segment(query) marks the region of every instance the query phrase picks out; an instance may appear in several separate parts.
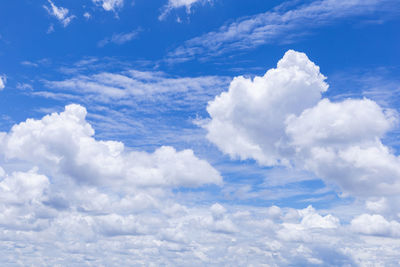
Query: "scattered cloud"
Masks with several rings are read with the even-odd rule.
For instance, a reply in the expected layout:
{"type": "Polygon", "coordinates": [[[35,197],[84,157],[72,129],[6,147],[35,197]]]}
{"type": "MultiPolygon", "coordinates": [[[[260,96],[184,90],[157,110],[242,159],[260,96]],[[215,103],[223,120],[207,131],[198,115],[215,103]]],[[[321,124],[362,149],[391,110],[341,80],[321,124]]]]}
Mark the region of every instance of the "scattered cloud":
{"type": "MultiPolygon", "coordinates": [[[[201,3],[208,3],[213,1],[211,0],[168,0],[168,2],[163,8],[163,10],[159,17],[159,20],[161,20],[165,19],[168,14],[174,9],[185,7],[188,14],[191,13],[191,9],[193,5],[201,3]]],[[[178,22],[180,22],[180,19],[178,19],[178,22]]]]}
{"type": "Polygon", "coordinates": [[[380,11],[394,12],[398,11],[398,6],[393,6],[395,1],[391,0],[386,0],[382,1],[376,0],[354,0],[350,1],[332,0],[316,0],[306,4],[294,5],[289,5],[290,9],[284,4],[270,11],[252,16],[242,18],[233,23],[222,26],[217,30],[189,40],[168,54],[167,61],[172,62],[180,62],[195,59],[202,59],[222,55],[234,51],[252,49],[262,45],[274,43],[286,43],[291,42],[299,37],[309,33],[311,29],[319,27],[333,23],[339,20],[359,16],[370,15],[379,16],[380,11]]]}
{"type": "Polygon", "coordinates": [[[3,90],[5,87],[7,81],[7,77],[4,75],[0,75],[0,90],[3,90]]]}
{"type": "MultiPolygon", "coordinates": [[[[72,15],[68,16],[69,12],[70,11],[66,8],[62,7],[58,7],[50,0],[48,0],[50,6],[43,5],[44,9],[48,12],[48,14],[56,18],[62,23],[64,27],[67,27],[70,23],[75,17],[76,16],[72,15]]],[[[54,31],[54,28],[52,31],[49,27],[48,33],[54,31]]]]}
{"type": "Polygon", "coordinates": [[[119,9],[123,7],[124,3],[124,0],[92,0],[94,4],[101,5],[105,11],[111,11],[115,12],[119,9]]]}
{"type": "Polygon", "coordinates": [[[37,67],[40,66],[36,63],[29,61],[23,61],[22,60],[21,65],[33,67],[37,67]]]}
{"type": "Polygon", "coordinates": [[[85,19],[89,20],[92,16],[89,12],[85,12],[83,15],[85,19]]]}
{"type": "Polygon", "coordinates": [[[98,44],[99,47],[103,47],[108,44],[111,43],[118,44],[116,45],[121,45],[130,41],[135,38],[136,38],[140,31],[141,30],[134,30],[132,31],[127,33],[123,33],[113,34],[112,37],[101,40],[98,44]]]}

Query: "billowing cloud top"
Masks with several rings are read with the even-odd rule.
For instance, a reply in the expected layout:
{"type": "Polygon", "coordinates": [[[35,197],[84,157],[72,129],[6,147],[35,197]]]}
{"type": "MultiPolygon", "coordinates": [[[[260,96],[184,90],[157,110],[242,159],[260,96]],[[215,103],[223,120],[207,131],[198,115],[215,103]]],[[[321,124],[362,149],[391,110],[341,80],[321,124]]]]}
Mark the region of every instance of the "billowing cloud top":
{"type": "Polygon", "coordinates": [[[180,186],[195,187],[207,184],[221,184],[223,178],[207,162],[198,159],[190,149],[178,152],[173,147],[162,147],[151,153],[134,151],[126,152],[122,143],[113,141],[98,141],[93,138],[94,131],[89,123],[85,121],[86,109],[79,105],[68,105],[63,113],[55,113],[46,116],[40,120],[29,119],[13,127],[9,133],[1,135],[1,147],[4,155],[7,159],[24,161],[39,166],[40,170],[50,175],[55,179],[65,176],[73,178],[76,182],[88,184],[122,186],[180,186]]]}
{"type": "Polygon", "coordinates": [[[207,109],[212,119],[204,126],[208,131],[207,138],[218,146],[220,150],[234,158],[253,159],[266,166],[283,165],[290,166],[311,171],[329,183],[338,184],[343,191],[354,195],[375,196],[399,194],[400,190],[400,158],[392,154],[389,148],[382,144],[381,140],[389,130],[393,129],[398,121],[397,113],[393,110],[381,108],[377,103],[368,99],[348,99],[341,102],[332,102],[321,97],[328,87],[324,80],[327,79],[319,72],[319,67],[309,60],[305,54],[289,50],[278,63],[277,68],[269,70],[264,76],[252,79],[238,77],[233,80],[228,91],[223,93],[210,102],[207,109]]]}

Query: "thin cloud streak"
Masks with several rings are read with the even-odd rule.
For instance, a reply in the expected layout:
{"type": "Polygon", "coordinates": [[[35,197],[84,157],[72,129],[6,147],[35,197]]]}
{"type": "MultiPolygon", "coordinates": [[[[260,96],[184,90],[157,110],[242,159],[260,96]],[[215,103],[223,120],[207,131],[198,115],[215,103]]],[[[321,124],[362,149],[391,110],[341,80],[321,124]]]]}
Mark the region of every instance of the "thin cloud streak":
{"type": "Polygon", "coordinates": [[[379,12],[388,13],[395,13],[399,11],[399,6],[394,0],[353,0],[349,1],[333,0],[318,0],[305,5],[301,5],[289,10],[287,8],[287,4],[279,6],[272,10],[249,17],[244,17],[230,24],[224,25],[217,30],[194,38],[187,41],[182,45],[178,47],[167,55],[166,61],[170,63],[177,63],[195,59],[205,60],[231,52],[252,49],[266,44],[279,43],[290,43],[302,36],[309,34],[311,29],[331,24],[341,19],[351,18],[356,16],[369,15],[379,16],[379,12]]]}

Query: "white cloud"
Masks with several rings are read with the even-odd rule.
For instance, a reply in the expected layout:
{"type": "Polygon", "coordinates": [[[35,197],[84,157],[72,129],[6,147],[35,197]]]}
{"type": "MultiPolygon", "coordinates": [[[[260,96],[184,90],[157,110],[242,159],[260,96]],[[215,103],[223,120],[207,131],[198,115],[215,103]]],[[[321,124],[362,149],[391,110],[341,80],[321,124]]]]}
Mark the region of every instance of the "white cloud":
{"type": "Polygon", "coordinates": [[[198,159],[191,150],[176,151],[173,147],[161,147],[153,153],[140,152],[136,151],[126,152],[123,143],[112,141],[98,141],[93,138],[94,132],[90,124],[85,121],[86,110],[78,105],[69,105],[61,114],[54,113],[45,117],[41,120],[29,120],[14,126],[10,132],[2,137],[0,146],[6,158],[26,161],[47,171],[53,175],[62,177],[66,175],[74,179],[79,183],[88,184],[95,184],[109,186],[125,186],[127,191],[129,187],[142,186],[170,186],[177,187],[182,186],[195,187],[207,184],[221,184],[222,180],[219,174],[206,162],[198,159]]]}
{"type": "Polygon", "coordinates": [[[229,83],[230,78],[215,76],[187,77],[175,77],[167,75],[163,72],[145,71],[140,71],[132,69],[119,73],[102,72],[91,75],[77,75],[69,79],[58,81],[45,81],[45,85],[50,88],[54,88],[58,91],[50,93],[59,94],[60,89],[65,92],[83,95],[84,97],[96,102],[127,101],[133,97],[146,98],[152,99],[157,94],[159,99],[163,95],[167,96],[170,95],[182,94],[182,102],[195,106],[200,103],[202,104],[210,99],[225,86],[229,83]]]}
{"type": "Polygon", "coordinates": [[[112,43],[120,45],[130,41],[135,38],[136,38],[139,32],[139,30],[135,30],[127,33],[123,33],[113,34],[111,38],[106,38],[102,40],[97,44],[101,47],[102,47],[108,44],[108,43],[112,43]]]}
{"type": "MultiPolygon", "coordinates": [[[[221,183],[221,177],[208,163],[198,159],[188,149],[177,153],[172,147],[163,147],[153,153],[135,151],[124,147],[123,143],[112,141],[98,141],[93,136],[94,132],[90,124],[85,120],[86,110],[78,105],[68,105],[64,112],[51,114],[39,119],[30,119],[16,125],[7,133],[0,133],[0,239],[7,242],[0,242],[0,256],[2,264],[65,265],[172,265],[219,266],[226,264],[233,266],[258,265],[267,262],[278,266],[316,263],[327,265],[349,265],[373,263],[387,265],[397,264],[396,257],[400,248],[396,235],[392,234],[382,243],[379,235],[377,240],[360,240],[357,232],[347,225],[342,225],[337,217],[327,212],[321,213],[310,206],[300,210],[276,207],[257,207],[223,204],[183,203],[179,199],[179,192],[175,192],[169,187],[186,186],[200,186],[206,183],[221,183]],[[127,252],[131,257],[120,257],[127,252]]],[[[393,220],[391,228],[396,229],[397,225],[393,220]]]]}
{"type": "Polygon", "coordinates": [[[285,163],[286,144],[285,135],[285,120],[289,114],[299,114],[305,109],[313,106],[318,103],[323,92],[327,90],[328,85],[324,82],[325,78],[319,71],[319,67],[310,61],[305,54],[289,50],[278,63],[277,68],[269,70],[263,77],[256,77],[252,80],[240,76],[235,78],[230,85],[228,92],[224,92],[209,103],[207,110],[212,119],[205,127],[208,131],[207,138],[214,143],[225,153],[234,158],[248,159],[253,158],[265,165],[275,165],[279,163],[285,163]]]}
{"type": "Polygon", "coordinates": [[[185,7],[186,8],[186,12],[189,14],[191,11],[192,6],[199,3],[205,3],[213,1],[211,0],[168,0],[168,2],[164,7],[162,12],[159,17],[159,20],[162,20],[174,9],[185,7]]]}
{"type": "Polygon", "coordinates": [[[279,42],[284,43],[292,42],[294,39],[309,33],[311,29],[334,23],[340,19],[349,18],[362,15],[370,15],[379,16],[379,11],[395,12],[396,8],[392,4],[396,1],[390,0],[381,1],[377,0],[354,0],[350,1],[332,0],[316,0],[309,3],[303,4],[293,1],[293,5],[286,3],[270,11],[252,16],[242,18],[230,24],[225,25],[216,30],[195,38],[186,41],[184,45],[180,46],[169,54],[167,60],[173,62],[178,62],[192,59],[204,58],[221,55],[233,51],[251,49],[266,44],[275,43],[279,42]],[[288,5],[292,9],[287,9],[288,5]]]}
{"type": "Polygon", "coordinates": [[[82,15],[86,18],[85,19],[89,20],[92,16],[89,12],[86,12],[82,15]]]}
{"type": "Polygon", "coordinates": [[[124,0],[91,0],[94,2],[92,3],[98,4],[102,6],[104,10],[108,11],[112,11],[115,12],[119,9],[123,7],[124,3],[124,0]]]}
{"type": "Polygon", "coordinates": [[[59,20],[63,25],[65,27],[67,27],[69,24],[75,17],[74,15],[68,16],[69,10],[66,8],[62,7],[58,7],[50,0],[48,0],[50,7],[43,5],[43,6],[49,14],[49,15],[53,16],[59,20]]]}
{"type": "Polygon", "coordinates": [[[387,221],[383,216],[379,215],[362,214],[351,221],[351,227],[355,232],[367,235],[390,236],[397,238],[400,238],[400,223],[396,221],[387,221]]]}
{"type": "Polygon", "coordinates": [[[366,197],[394,196],[399,193],[400,183],[400,158],[391,153],[390,148],[382,144],[381,140],[398,122],[397,113],[393,110],[382,108],[373,101],[366,99],[348,99],[341,102],[331,102],[327,99],[322,99],[321,95],[328,87],[317,66],[309,60],[305,54],[289,50],[278,63],[277,68],[269,70],[263,77],[256,77],[252,80],[242,77],[235,78],[229,87],[229,91],[223,93],[210,102],[207,109],[212,119],[203,126],[208,130],[207,138],[218,146],[220,150],[234,158],[257,160],[260,164],[268,166],[281,165],[292,166],[310,171],[330,184],[338,185],[340,189],[355,196],[366,197]]]}
{"type": "Polygon", "coordinates": [[[4,89],[6,84],[7,79],[5,75],[0,75],[0,91],[4,89]]]}

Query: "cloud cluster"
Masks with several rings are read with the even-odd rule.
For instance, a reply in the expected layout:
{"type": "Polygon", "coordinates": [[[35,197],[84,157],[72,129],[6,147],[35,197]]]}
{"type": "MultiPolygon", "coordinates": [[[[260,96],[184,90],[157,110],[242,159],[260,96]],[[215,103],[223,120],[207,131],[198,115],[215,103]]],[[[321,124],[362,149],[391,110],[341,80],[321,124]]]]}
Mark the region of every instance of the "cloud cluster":
{"type": "Polygon", "coordinates": [[[212,119],[203,126],[208,130],[207,138],[218,146],[220,150],[234,158],[257,160],[261,165],[270,166],[284,165],[310,171],[328,183],[336,185],[345,193],[349,193],[354,196],[367,197],[396,196],[400,189],[400,158],[392,153],[391,149],[382,143],[382,138],[398,124],[398,114],[393,110],[383,108],[370,99],[349,99],[339,102],[332,102],[321,95],[328,87],[318,67],[304,54],[289,50],[278,63],[277,68],[271,69],[263,76],[252,79],[238,77],[233,80],[228,91],[223,93],[210,102],[207,110],[212,119]]]}
{"type": "Polygon", "coordinates": [[[48,0],[50,7],[43,5],[44,9],[48,12],[48,14],[56,18],[62,23],[64,27],[67,27],[70,23],[75,17],[74,15],[67,15],[69,14],[69,10],[66,8],[62,7],[58,7],[50,0],[48,0]]]}
{"type": "MultiPolygon", "coordinates": [[[[87,111],[81,105],[67,105],[63,112],[50,114],[40,119],[29,119],[13,126],[10,131],[0,133],[0,256],[2,264],[67,265],[71,266],[94,265],[163,265],[183,266],[259,265],[266,262],[276,266],[305,265],[366,265],[370,264],[397,265],[399,224],[395,219],[387,219],[381,215],[360,213],[348,223],[337,214],[327,211],[318,211],[310,206],[304,209],[251,206],[196,200],[203,192],[203,186],[223,186],[222,177],[209,163],[196,157],[191,150],[176,151],[173,147],[161,147],[152,152],[136,151],[117,141],[96,140],[92,126],[86,121],[87,111]],[[193,199],[182,198],[179,190],[193,190],[193,199]],[[130,257],[120,257],[127,252],[130,257]]],[[[281,123],[293,120],[292,126],[301,127],[301,120],[318,112],[319,105],[333,104],[319,99],[321,94],[327,87],[317,67],[302,54],[291,51],[279,65],[280,70],[271,70],[267,77],[274,77],[273,84],[277,86],[288,85],[284,96],[304,97],[300,106],[278,105],[279,92],[253,92],[252,98],[267,94],[275,107],[295,112],[281,123]],[[310,92],[300,89],[305,83],[310,92]],[[291,94],[290,87],[299,90],[291,94]]],[[[264,143],[266,154],[260,159],[279,164],[285,155],[289,165],[297,153],[307,153],[300,150],[314,142],[300,135],[295,138],[271,116],[270,123],[274,123],[280,132],[287,133],[286,143],[290,150],[264,143]]],[[[372,102],[365,101],[369,116],[379,114],[383,117],[370,118],[376,128],[369,136],[381,136],[390,126],[391,113],[385,113],[372,102]]],[[[319,143],[347,146],[343,140],[327,142],[320,126],[312,131],[319,143]]],[[[369,201],[369,208],[377,210],[385,204],[385,200],[369,201]]],[[[350,131],[345,136],[348,144],[357,138],[359,131],[350,131]]],[[[243,101],[249,101],[245,88],[238,85],[237,90],[243,101]]],[[[233,110],[221,114],[229,118],[230,114],[249,114],[243,104],[240,113],[233,110]]],[[[325,126],[334,133],[336,120],[328,121],[325,126]]],[[[147,73],[135,73],[136,77],[149,78],[147,73]]],[[[240,78],[240,82],[250,86],[253,82],[240,78]]],[[[220,95],[222,104],[230,92],[220,95]]],[[[261,77],[256,79],[259,84],[268,83],[261,77]]],[[[254,129],[250,129],[255,137],[260,137],[254,129]]],[[[264,108],[255,104],[246,107],[264,108]]],[[[278,135],[271,131],[274,141],[278,135]]],[[[349,126],[345,119],[341,118],[345,126],[349,126]]],[[[344,101],[341,108],[348,110],[344,101]]],[[[232,84],[239,83],[237,78],[232,84]]]]}
{"type": "Polygon", "coordinates": [[[222,178],[207,162],[197,159],[191,150],[186,150],[178,152],[172,147],[161,147],[153,153],[134,151],[126,152],[123,143],[114,141],[98,141],[93,138],[94,130],[85,120],[86,110],[78,105],[68,105],[63,113],[54,113],[39,120],[30,119],[13,127],[9,133],[0,135],[0,146],[5,159],[26,162],[37,166],[55,179],[65,177],[70,177],[80,184],[90,184],[129,189],[138,186],[169,186],[175,187],[180,186],[195,187],[207,184],[222,184],[222,178]]]}

